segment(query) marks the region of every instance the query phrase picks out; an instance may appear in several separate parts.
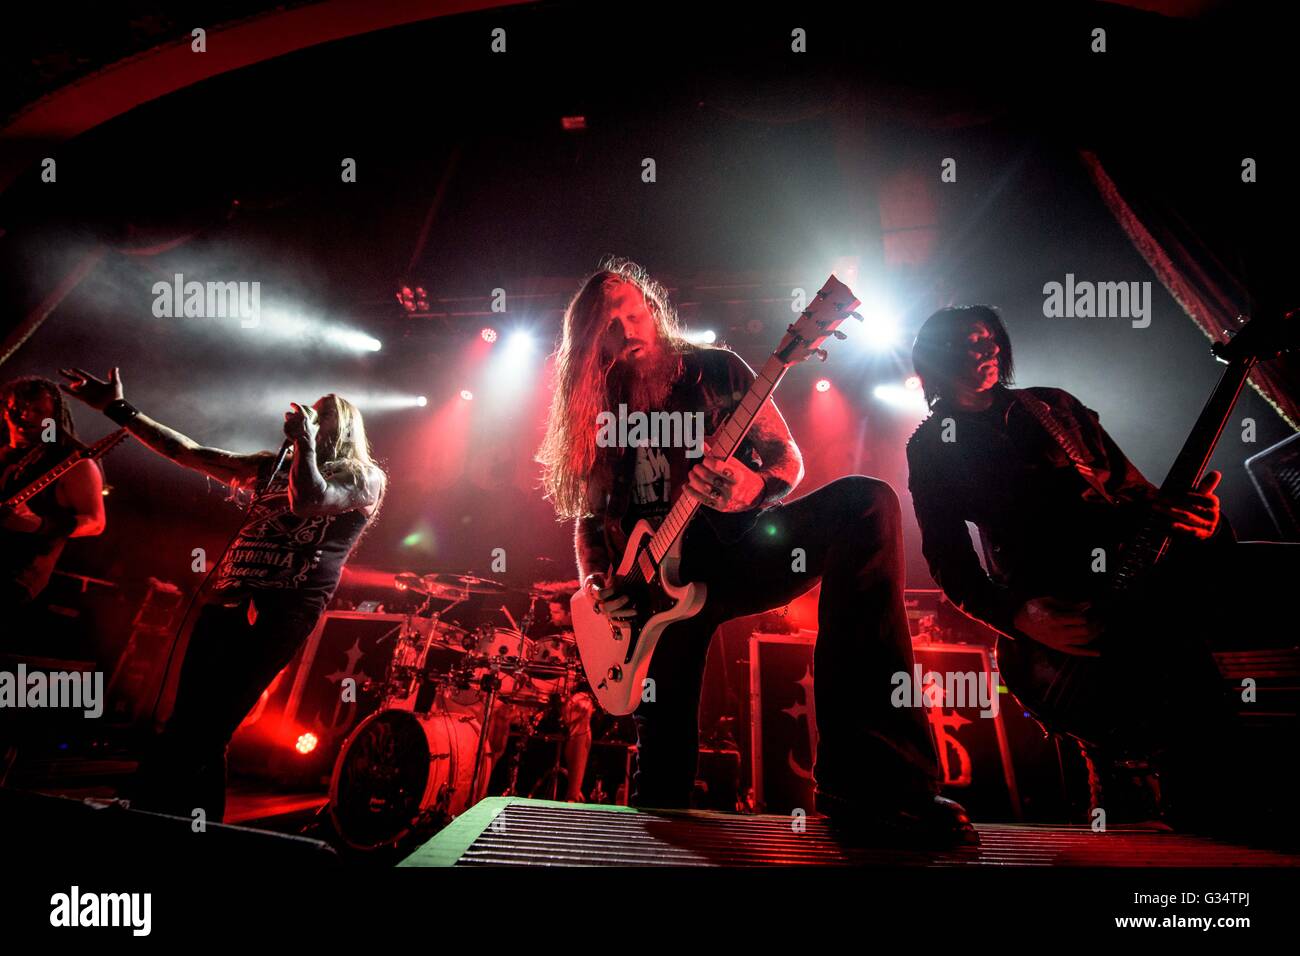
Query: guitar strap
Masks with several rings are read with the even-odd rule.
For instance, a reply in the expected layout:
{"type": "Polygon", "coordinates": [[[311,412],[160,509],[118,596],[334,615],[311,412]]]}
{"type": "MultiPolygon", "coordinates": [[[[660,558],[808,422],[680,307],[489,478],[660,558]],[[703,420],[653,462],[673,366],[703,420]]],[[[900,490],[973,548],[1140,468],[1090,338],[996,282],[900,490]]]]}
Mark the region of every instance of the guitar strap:
{"type": "Polygon", "coordinates": [[[1064,452],[1081,478],[1108,503],[1115,504],[1116,500],[1106,489],[1094,470],[1088,463],[1089,456],[1077,443],[1072,435],[1064,429],[1047,403],[1023,390],[1016,390],[1011,393],[1021,406],[1037,421],[1064,452]]]}

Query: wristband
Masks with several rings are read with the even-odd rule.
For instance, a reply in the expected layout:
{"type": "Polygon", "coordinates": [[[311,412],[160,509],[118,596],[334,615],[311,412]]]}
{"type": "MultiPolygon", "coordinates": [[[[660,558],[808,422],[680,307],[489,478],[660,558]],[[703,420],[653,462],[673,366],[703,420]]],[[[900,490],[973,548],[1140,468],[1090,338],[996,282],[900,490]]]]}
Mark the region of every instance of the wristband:
{"type": "Polygon", "coordinates": [[[123,399],[115,399],[105,406],[104,414],[118,425],[124,426],[139,414],[139,410],[123,399]]]}

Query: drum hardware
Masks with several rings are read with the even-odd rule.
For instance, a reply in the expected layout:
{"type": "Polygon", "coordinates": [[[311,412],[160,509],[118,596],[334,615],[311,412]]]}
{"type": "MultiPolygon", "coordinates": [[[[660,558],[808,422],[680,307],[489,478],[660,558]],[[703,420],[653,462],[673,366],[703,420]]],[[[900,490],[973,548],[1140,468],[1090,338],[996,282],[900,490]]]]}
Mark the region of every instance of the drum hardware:
{"type": "Polygon", "coordinates": [[[441,621],[439,613],[426,618],[408,614],[398,634],[384,682],[387,686],[383,706],[396,706],[401,702],[411,700],[418,694],[421,684],[429,679],[427,675],[429,652],[436,645],[456,650],[463,642],[464,629],[441,621]]]}
{"type": "Polygon", "coordinates": [[[401,573],[394,577],[394,587],[427,596],[422,609],[400,623],[385,677],[364,682],[366,691],[380,691],[382,705],[350,734],[336,760],[327,811],[344,842],[359,850],[394,845],[429,823],[447,821],[487,795],[486,771],[492,747],[493,712],[508,708],[502,717],[512,720],[519,729],[506,793],[517,793],[521,756],[540,739],[557,743],[555,761],[531,793],[548,786],[559,796],[565,734],[543,734],[539,729],[553,707],[559,713],[579,685],[577,649],[571,632],[531,638],[537,604],[553,597],[537,590],[529,591],[529,611],[517,622],[504,605],[501,609],[511,627],[486,624],[470,630],[444,620],[448,610],[474,594],[500,594],[508,590],[499,583],[466,575],[401,573]],[[435,601],[453,601],[439,611],[431,611],[435,601]]]}
{"type": "MultiPolygon", "coordinates": [[[[490,669],[480,680],[480,686],[486,693],[484,710],[479,732],[468,806],[474,806],[480,798],[480,779],[490,726],[493,707],[500,687],[500,679],[495,669],[490,669]]],[[[482,781],[485,790],[487,782],[482,781]]]]}
{"type": "Polygon", "coordinates": [[[546,715],[546,711],[541,711],[525,724],[525,729],[521,734],[511,757],[509,781],[503,796],[515,796],[518,792],[518,777],[522,758],[531,740],[538,733],[538,728],[546,715]]]}

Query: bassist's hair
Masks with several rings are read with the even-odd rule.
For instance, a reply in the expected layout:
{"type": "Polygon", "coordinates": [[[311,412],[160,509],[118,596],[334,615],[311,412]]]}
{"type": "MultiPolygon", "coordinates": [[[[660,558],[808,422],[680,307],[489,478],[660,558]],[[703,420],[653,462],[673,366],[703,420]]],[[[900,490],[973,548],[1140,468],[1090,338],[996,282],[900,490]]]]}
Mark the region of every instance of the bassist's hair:
{"type": "Polygon", "coordinates": [[[996,310],[988,305],[948,306],[935,312],[924,323],[918,333],[912,351],[913,367],[921,381],[927,406],[932,406],[942,398],[942,382],[953,374],[955,361],[965,354],[967,332],[973,322],[982,321],[987,325],[999,349],[999,384],[1006,387],[1014,382],[1014,368],[1011,342],[1005,326],[996,310]]]}

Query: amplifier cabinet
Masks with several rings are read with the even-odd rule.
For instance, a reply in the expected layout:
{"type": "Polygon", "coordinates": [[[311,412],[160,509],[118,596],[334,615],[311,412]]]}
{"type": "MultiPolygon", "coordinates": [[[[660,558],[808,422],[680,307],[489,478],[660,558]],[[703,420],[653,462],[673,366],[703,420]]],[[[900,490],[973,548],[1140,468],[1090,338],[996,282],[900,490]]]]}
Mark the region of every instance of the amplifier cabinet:
{"type": "MultiPolygon", "coordinates": [[[[817,745],[816,704],[813,693],[813,650],[817,632],[806,630],[791,634],[754,633],[750,640],[751,767],[754,798],[758,812],[785,813],[797,808],[810,809],[815,806],[813,772],[817,745]]],[[[1003,711],[1022,713],[996,675],[988,648],[980,645],[917,642],[913,648],[920,675],[964,675],[974,684],[982,683],[996,697],[997,705],[986,707],[966,695],[926,708],[940,763],[944,790],[983,818],[1021,819],[1021,808],[1003,711]]]]}
{"type": "Polygon", "coordinates": [[[232,741],[230,753],[231,769],[271,776],[285,781],[310,780],[327,775],[339,747],[355,726],[379,706],[381,690],[396,643],[408,621],[407,615],[350,611],[326,611],[298,653],[275,679],[241,724],[232,741]],[[345,679],[355,680],[355,695],[343,693],[345,679]]]}

